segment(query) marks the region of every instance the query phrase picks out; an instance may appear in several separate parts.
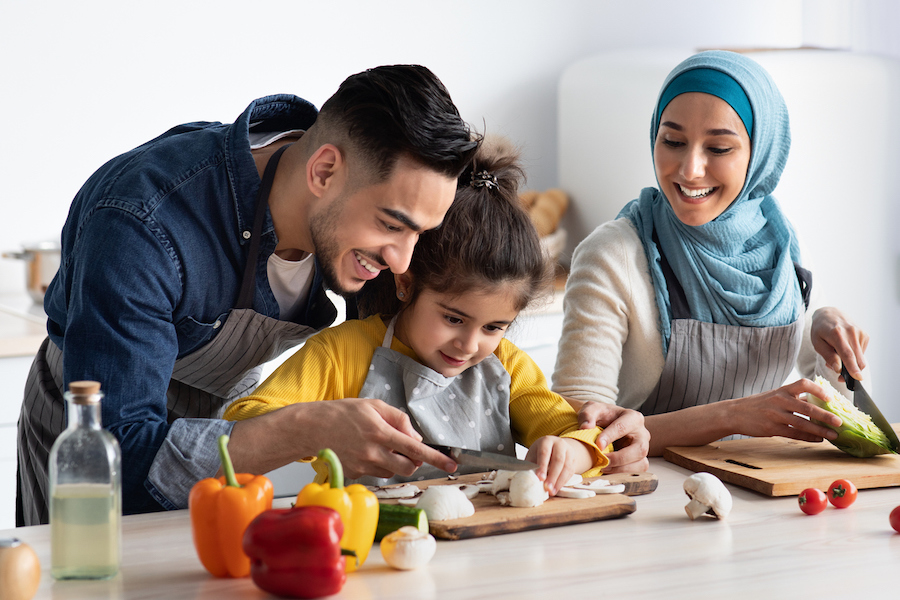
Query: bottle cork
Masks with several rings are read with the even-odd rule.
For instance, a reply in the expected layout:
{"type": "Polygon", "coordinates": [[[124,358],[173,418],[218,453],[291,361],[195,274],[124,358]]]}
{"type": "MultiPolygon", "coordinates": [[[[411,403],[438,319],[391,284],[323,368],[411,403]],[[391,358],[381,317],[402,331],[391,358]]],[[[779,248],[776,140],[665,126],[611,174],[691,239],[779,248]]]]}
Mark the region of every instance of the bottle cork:
{"type": "Polygon", "coordinates": [[[69,390],[72,395],[78,397],[82,401],[78,403],[88,403],[97,401],[98,399],[96,395],[99,394],[101,383],[94,381],[74,381],[69,383],[69,390]]]}

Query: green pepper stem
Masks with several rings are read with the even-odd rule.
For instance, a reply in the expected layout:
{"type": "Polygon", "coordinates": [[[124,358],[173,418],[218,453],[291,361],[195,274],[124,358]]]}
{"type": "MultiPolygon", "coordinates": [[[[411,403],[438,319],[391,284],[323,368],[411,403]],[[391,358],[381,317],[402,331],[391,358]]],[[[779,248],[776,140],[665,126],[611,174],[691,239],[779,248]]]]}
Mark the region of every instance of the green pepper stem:
{"type": "Polygon", "coordinates": [[[326,462],[329,468],[329,479],[331,488],[344,488],[344,477],[341,463],[336,454],[330,449],[326,448],[319,451],[318,458],[326,462]]]}
{"type": "Polygon", "coordinates": [[[242,487],[238,482],[235,475],[234,467],[227,449],[227,445],[230,439],[228,435],[224,434],[218,437],[218,445],[219,453],[227,485],[234,487],[242,487]]]}
{"type": "Polygon", "coordinates": [[[358,568],[359,564],[359,558],[356,551],[347,549],[341,548],[341,555],[344,556],[353,556],[356,562],[356,565],[358,568]]]}

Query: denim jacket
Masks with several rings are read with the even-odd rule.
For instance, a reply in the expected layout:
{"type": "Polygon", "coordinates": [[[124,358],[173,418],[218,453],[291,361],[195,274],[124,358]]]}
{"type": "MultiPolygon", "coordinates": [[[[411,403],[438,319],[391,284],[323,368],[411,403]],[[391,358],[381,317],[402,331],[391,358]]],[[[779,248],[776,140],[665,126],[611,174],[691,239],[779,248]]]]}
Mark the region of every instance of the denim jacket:
{"type": "MultiPolygon", "coordinates": [[[[91,176],[74,199],[62,235],[61,268],[44,296],[49,336],[63,351],[65,387],[72,381],[89,379],[101,382],[105,397],[102,403],[102,424],[117,437],[123,452],[122,472],[124,511],[130,513],[180,507],[187,499],[168,499],[166,490],[155,489],[148,479],[150,467],[173,426],[167,419],[166,394],[175,361],[211,341],[236,301],[245,264],[260,178],[250,150],[249,133],[309,128],[318,115],[314,105],[293,95],[276,95],[254,100],[233,124],[198,122],[179,125],[137,148],[110,160],[91,176]]],[[[229,433],[233,424],[213,419],[177,419],[204,443],[196,445],[197,456],[180,456],[181,462],[198,463],[193,478],[213,475],[219,465],[214,440],[219,433],[229,433]]],[[[258,260],[254,311],[278,319],[279,307],[266,278],[266,264],[278,241],[268,212],[258,260]]],[[[297,321],[320,329],[334,321],[334,307],[327,301],[327,309],[304,315],[297,321]]],[[[309,298],[321,298],[324,293],[321,278],[317,275],[309,298]]],[[[173,469],[173,477],[186,477],[173,469]]]]}

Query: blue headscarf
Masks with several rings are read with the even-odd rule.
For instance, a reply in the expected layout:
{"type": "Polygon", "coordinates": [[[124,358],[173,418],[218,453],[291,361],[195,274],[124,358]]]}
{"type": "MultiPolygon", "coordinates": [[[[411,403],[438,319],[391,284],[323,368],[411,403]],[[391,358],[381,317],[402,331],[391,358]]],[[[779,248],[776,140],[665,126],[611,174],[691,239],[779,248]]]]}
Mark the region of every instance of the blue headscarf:
{"type": "MultiPolygon", "coordinates": [[[[727,209],[714,220],[699,226],[686,225],[678,219],[663,193],[655,188],[644,188],[637,199],[625,206],[618,216],[629,218],[635,225],[647,255],[659,312],[664,351],[668,348],[672,317],[668,290],[660,265],[660,248],[685,291],[692,319],[707,322],[754,327],[779,326],[792,323],[800,316],[803,304],[793,262],[801,263],[795,231],[770,193],[776,187],[786,162],[790,145],[789,116],[783,98],[768,73],[754,61],[738,53],[708,50],[685,60],[670,73],[663,85],[651,123],[651,153],[657,136],[660,116],[664,107],[672,98],[668,89],[673,80],[686,91],[710,91],[705,87],[685,86],[681,74],[696,69],[719,71],[741,87],[743,94],[725,90],[715,94],[730,103],[746,125],[748,116],[740,98],[745,97],[752,109],[750,120],[751,156],[743,189],[727,209]],[[655,228],[660,247],[651,239],[655,228]]],[[[707,87],[718,78],[701,77],[707,87]]]]}

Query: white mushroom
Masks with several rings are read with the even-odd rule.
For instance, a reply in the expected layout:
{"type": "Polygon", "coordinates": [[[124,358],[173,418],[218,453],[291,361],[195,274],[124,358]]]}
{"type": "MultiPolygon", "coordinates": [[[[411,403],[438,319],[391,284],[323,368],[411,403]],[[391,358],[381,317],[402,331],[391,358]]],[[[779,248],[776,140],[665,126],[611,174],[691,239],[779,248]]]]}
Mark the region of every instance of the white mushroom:
{"type": "Polygon", "coordinates": [[[479,486],[472,484],[457,484],[456,486],[471,500],[478,496],[480,490],[479,486]]]}
{"type": "Polygon", "coordinates": [[[685,511],[692,520],[704,514],[708,514],[718,519],[726,519],[732,507],[732,497],[722,482],[716,477],[709,473],[701,472],[688,477],[684,483],[684,491],[691,500],[685,507],[685,511]]]}
{"type": "Polygon", "coordinates": [[[517,507],[533,507],[540,506],[543,502],[549,498],[549,494],[544,488],[544,484],[537,476],[533,470],[516,472],[510,481],[509,490],[511,505],[517,507]]]}
{"type": "Polygon", "coordinates": [[[563,487],[574,487],[583,484],[584,479],[583,479],[582,475],[575,473],[570,478],[563,487]]]}
{"type": "Polygon", "coordinates": [[[625,492],[625,484],[618,484],[614,485],[601,486],[594,488],[589,488],[597,494],[616,494],[625,492]]]}
{"type": "Polygon", "coordinates": [[[436,541],[433,536],[412,526],[404,526],[386,535],[380,543],[380,551],[386,563],[393,568],[401,570],[411,570],[423,566],[429,562],[435,553],[436,549],[436,541]]]}
{"type": "Polygon", "coordinates": [[[429,521],[438,521],[462,518],[473,515],[475,511],[473,504],[457,486],[451,485],[435,485],[427,488],[417,502],[416,507],[425,510],[429,521]]]}
{"type": "Polygon", "coordinates": [[[591,481],[583,482],[575,484],[568,483],[566,487],[574,487],[579,489],[583,489],[596,490],[610,486],[609,480],[604,479],[595,479],[591,481]]]}
{"type": "Polygon", "coordinates": [[[502,491],[510,490],[510,482],[517,472],[513,471],[502,470],[496,472],[491,490],[491,492],[495,495],[502,491]]]}
{"type": "Polygon", "coordinates": [[[421,492],[419,487],[410,483],[403,483],[384,486],[367,486],[369,490],[373,492],[378,499],[389,499],[412,498],[418,496],[421,492]]]}
{"type": "Polygon", "coordinates": [[[583,499],[596,496],[595,491],[584,488],[572,487],[564,486],[556,493],[556,497],[574,499],[583,499]]]}

